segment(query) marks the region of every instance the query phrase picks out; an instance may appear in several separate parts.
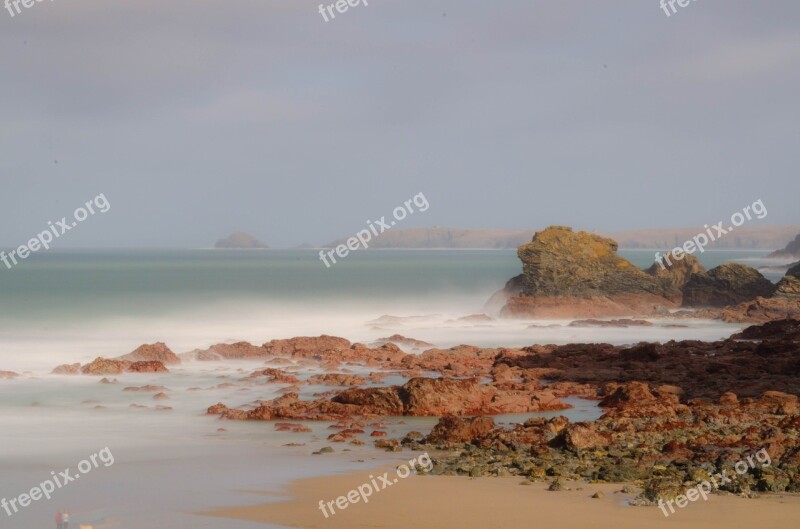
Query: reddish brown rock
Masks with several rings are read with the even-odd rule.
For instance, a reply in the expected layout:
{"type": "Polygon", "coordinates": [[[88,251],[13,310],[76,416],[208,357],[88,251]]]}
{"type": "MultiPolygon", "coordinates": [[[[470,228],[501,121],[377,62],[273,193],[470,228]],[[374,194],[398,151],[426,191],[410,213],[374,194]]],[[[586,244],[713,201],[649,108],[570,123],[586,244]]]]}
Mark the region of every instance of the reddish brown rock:
{"type": "Polygon", "coordinates": [[[607,412],[617,416],[632,417],[649,417],[656,416],[675,417],[678,411],[683,411],[687,408],[680,404],[678,397],[671,393],[664,393],[652,390],[646,384],[639,382],[630,382],[619,386],[614,389],[612,384],[607,390],[608,396],[599,403],[601,407],[606,408],[607,412]]]}
{"type": "Polygon", "coordinates": [[[127,361],[107,359],[98,356],[95,360],[81,368],[81,373],[89,375],[98,375],[121,374],[129,367],[131,363],[127,361]]]}
{"type": "Polygon", "coordinates": [[[60,365],[53,369],[52,374],[67,375],[76,375],[81,373],[81,367],[79,363],[75,363],[73,364],[64,364],[60,365]]]}
{"type": "Polygon", "coordinates": [[[248,378],[266,377],[271,382],[281,383],[298,384],[302,383],[299,378],[280,369],[272,368],[267,368],[255,371],[250,374],[248,378]]]}
{"type": "Polygon", "coordinates": [[[278,431],[286,431],[294,433],[303,433],[310,432],[313,430],[308,427],[301,424],[295,423],[276,423],[274,428],[278,431]]]}
{"type": "Polygon", "coordinates": [[[405,346],[414,349],[419,349],[433,347],[433,344],[423,341],[403,336],[395,333],[394,335],[376,340],[373,345],[376,346],[381,346],[387,343],[393,343],[400,346],[405,346]]]}
{"type": "Polygon", "coordinates": [[[202,361],[237,360],[263,358],[268,355],[267,351],[261,346],[256,346],[247,342],[238,342],[233,344],[216,344],[205,350],[197,350],[180,356],[183,356],[197,360],[202,361]]]}
{"type": "Polygon", "coordinates": [[[182,363],[180,358],[167,347],[165,343],[161,342],[153,344],[145,344],[140,346],[132,352],[116,358],[116,360],[120,360],[134,362],[150,362],[152,361],[159,362],[165,365],[173,365],[182,363]]]}
{"type": "Polygon", "coordinates": [[[162,362],[158,361],[139,361],[131,363],[129,367],[128,365],[127,371],[131,372],[144,373],[169,372],[162,362]]]}
{"type": "Polygon", "coordinates": [[[352,406],[356,409],[361,408],[365,409],[370,414],[388,416],[394,416],[403,415],[404,409],[404,404],[399,395],[397,387],[355,389],[343,391],[333,398],[331,402],[352,406]]]}
{"type": "Polygon", "coordinates": [[[20,375],[19,374],[11,371],[0,371],[0,379],[11,379],[16,378],[20,375]]]}
{"type": "Polygon", "coordinates": [[[611,443],[611,435],[605,432],[601,433],[597,432],[595,425],[587,422],[571,423],[566,426],[553,443],[557,445],[563,445],[567,450],[574,451],[586,450],[601,447],[608,447],[611,443]]]}
{"type": "Polygon", "coordinates": [[[477,441],[490,432],[496,427],[493,419],[489,417],[458,417],[450,415],[442,417],[425,440],[425,442],[434,443],[461,442],[470,442],[477,441]]]}
{"type": "Polygon", "coordinates": [[[313,385],[347,386],[359,386],[365,384],[365,380],[362,376],[337,373],[327,373],[329,374],[315,375],[306,380],[308,384],[313,385]]]}

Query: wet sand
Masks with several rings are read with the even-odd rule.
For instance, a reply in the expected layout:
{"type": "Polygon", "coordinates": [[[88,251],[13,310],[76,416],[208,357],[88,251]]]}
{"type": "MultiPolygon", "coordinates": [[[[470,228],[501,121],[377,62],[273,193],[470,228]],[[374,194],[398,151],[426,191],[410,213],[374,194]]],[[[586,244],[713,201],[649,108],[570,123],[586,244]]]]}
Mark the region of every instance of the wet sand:
{"type": "Polygon", "coordinates": [[[319,508],[319,500],[331,501],[368,481],[370,474],[377,476],[387,470],[394,476],[393,468],[301,480],[292,483],[283,494],[287,501],[256,506],[221,508],[203,514],[220,517],[276,524],[307,529],[361,529],[372,528],[399,529],[527,529],[538,524],[569,529],[583,527],[618,529],[643,529],[671,527],[686,529],[703,529],[729,527],[758,527],[762,529],[786,529],[800,521],[800,494],[763,495],[755,500],[728,495],[713,495],[706,501],[700,499],[666,518],[658,507],[633,507],[625,505],[631,496],[620,492],[621,484],[564,483],[573,490],[555,492],[547,491],[547,484],[522,485],[519,477],[470,479],[465,477],[430,476],[411,476],[372,495],[366,505],[360,501],[326,519],[319,508]],[[598,490],[606,495],[599,499],[590,498],[598,490]]]}

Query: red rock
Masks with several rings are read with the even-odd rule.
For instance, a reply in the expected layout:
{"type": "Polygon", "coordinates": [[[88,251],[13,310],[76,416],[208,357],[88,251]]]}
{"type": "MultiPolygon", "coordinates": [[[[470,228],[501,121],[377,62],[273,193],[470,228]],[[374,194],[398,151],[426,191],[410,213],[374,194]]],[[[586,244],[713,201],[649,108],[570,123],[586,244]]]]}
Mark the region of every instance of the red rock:
{"type": "Polygon", "coordinates": [[[594,424],[586,422],[580,422],[567,425],[560,434],[555,443],[562,443],[566,450],[577,451],[609,446],[611,443],[611,435],[607,433],[598,433],[594,424]]]}
{"type": "Polygon", "coordinates": [[[118,360],[107,359],[99,357],[90,363],[85,365],[81,369],[81,373],[89,375],[97,375],[120,374],[122,373],[130,366],[131,362],[118,360]]]}
{"type": "Polygon", "coordinates": [[[404,410],[403,403],[399,396],[396,388],[368,388],[366,389],[354,389],[344,391],[332,399],[332,403],[337,403],[365,408],[368,413],[372,414],[392,416],[402,415],[404,410]]]}
{"type": "Polygon", "coordinates": [[[0,379],[12,379],[17,377],[20,376],[19,374],[14,372],[8,371],[0,371],[0,379]]]}
{"type": "Polygon", "coordinates": [[[201,361],[236,360],[245,359],[263,358],[269,355],[263,347],[253,345],[248,342],[238,342],[233,344],[216,344],[205,350],[197,350],[180,356],[201,361]]]}
{"type": "Polygon", "coordinates": [[[371,432],[370,436],[373,437],[386,437],[387,433],[388,432],[383,431],[375,430],[371,432]]]}
{"type": "Polygon", "coordinates": [[[267,368],[255,371],[250,374],[248,378],[267,377],[270,382],[274,382],[294,384],[299,384],[302,382],[295,376],[287,373],[279,369],[273,368],[267,368]]]}
{"type": "Polygon", "coordinates": [[[169,400],[169,399],[168,395],[162,392],[156,393],[153,397],[154,400],[169,400]]]}
{"type": "Polygon", "coordinates": [[[452,415],[448,415],[441,418],[425,441],[429,443],[456,442],[472,442],[479,439],[490,432],[496,427],[493,419],[489,417],[457,417],[452,415]]]}
{"type": "Polygon", "coordinates": [[[276,423],[274,428],[278,431],[288,431],[294,433],[300,433],[311,432],[312,429],[301,424],[295,423],[276,423]]]}
{"type": "Polygon", "coordinates": [[[327,373],[329,374],[315,375],[306,380],[308,384],[313,385],[349,386],[357,386],[365,384],[365,379],[361,376],[336,373],[327,373]]]}
{"type": "Polygon", "coordinates": [[[169,372],[162,362],[158,361],[138,361],[130,364],[127,369],[129,372],[148,373],[165,372],[169,372]]]}
{"type": "Polygon", "coordinates": [[[134,362],[148,362],[155,361],[166,365],[181,364],[180,358],[174,353],[162,342],[158,342],[154,344],[145,344],[140,346],[132,352],[116,358],[116,360],[120,360],[134,362]]]}

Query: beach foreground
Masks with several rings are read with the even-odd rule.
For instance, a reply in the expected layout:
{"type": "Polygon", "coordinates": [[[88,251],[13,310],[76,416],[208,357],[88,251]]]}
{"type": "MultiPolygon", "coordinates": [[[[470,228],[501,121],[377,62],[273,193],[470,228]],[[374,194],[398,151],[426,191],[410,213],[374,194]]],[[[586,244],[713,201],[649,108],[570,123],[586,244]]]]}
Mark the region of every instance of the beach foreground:
{"type": "Polygon", "coordinates": [[[474,479],[452,476],[412,476],[372,497],[368,504],[356,503],[326,519],[319,509],[319,500],[334,500],[369,480],[370,475],[379,475],[383,470],[294,481],[285,492],[291,499],[278,503],[242,507],[222,508],[202,514],[219,517],[276,524],[307,529],[358,529],[365,528],[406,529],[410,528],[463,529],[479,528],[528,529],[533,525],[545,524],[550,527],[591,527],[599,529],[642,529],[672,527],[687,529],[706,529],[710,527],[758,527],[762,529],[785,529],[800,519],[800,494],[767,494],[752,500],[729,495],[713,495],[706,501],[700,499],[666,518],[658,507],[633,507],[626,504],[634,495],[621,493],[622,484],[564,483],[570,489],[551,493],[542,482],[522,486],[519,478],[474,479]],[[601,498],[591,498],[598,490],[605,495],[601,498]]]}

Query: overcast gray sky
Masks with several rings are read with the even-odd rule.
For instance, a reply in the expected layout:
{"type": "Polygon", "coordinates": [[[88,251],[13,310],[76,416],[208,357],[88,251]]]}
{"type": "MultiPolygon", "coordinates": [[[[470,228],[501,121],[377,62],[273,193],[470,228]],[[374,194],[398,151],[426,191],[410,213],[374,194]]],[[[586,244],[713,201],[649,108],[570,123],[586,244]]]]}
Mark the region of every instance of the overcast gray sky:
{"type": "Polygon", "coordinates": [[[725,217],[760,198],[768,206],[770,224],[800,223],[800,103],[800,3],[795,0],[697,0],[668,18],[655,0],[511,0],[370,0],[326,23],[311,0],[56,0],[37,3],[12,18],[4,8],[0,12],[0,246],[17,246],[99,193],[107,195],[112,211],[87,221],[58,243],[62,246],[203,247],[239,228],[250,232],[274,246],[321,243],[351,234],[420,191],[425,193],[432,207],[403,221],[403,226],[538,228],[555,223],[600,230],[702,225],[725,217]]]}

